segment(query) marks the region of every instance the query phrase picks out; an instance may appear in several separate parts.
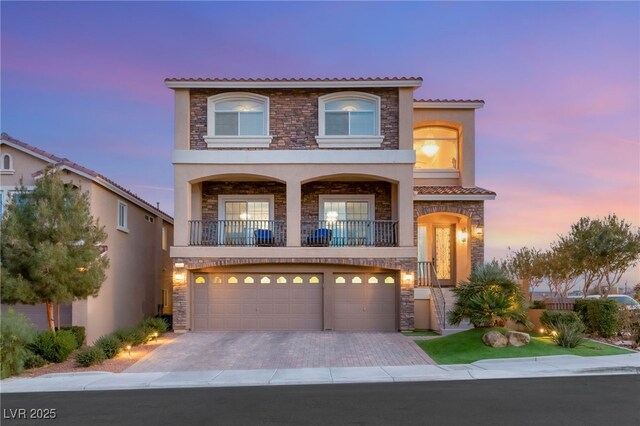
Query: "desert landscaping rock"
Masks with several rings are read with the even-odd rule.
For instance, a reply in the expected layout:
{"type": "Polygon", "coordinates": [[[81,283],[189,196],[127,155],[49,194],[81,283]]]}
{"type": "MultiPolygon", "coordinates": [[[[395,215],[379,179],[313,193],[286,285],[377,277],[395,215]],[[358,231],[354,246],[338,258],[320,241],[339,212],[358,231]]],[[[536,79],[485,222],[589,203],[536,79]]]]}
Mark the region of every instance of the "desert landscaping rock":
{"type": "Polygon", "coordinates": [[[513,331],[509,331],[504,335],[508,340],[508,344],[512,346],[517,347],[523,346],[529,344],[531,339],[529,334],[523,332],[513,331]]]}
{"type": "Polygon", "coordinates": [[[506,347],[508,343],[507,337],[496,331],[491,331],[483,335],[482,339],[485,344],[492,347],[506,347]]]}

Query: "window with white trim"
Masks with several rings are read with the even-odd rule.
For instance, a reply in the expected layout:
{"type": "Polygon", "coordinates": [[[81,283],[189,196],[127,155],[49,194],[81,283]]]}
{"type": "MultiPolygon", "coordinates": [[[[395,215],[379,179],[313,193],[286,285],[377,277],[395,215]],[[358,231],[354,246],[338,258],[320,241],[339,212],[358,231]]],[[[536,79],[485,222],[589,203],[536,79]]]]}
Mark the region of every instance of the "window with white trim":
{"type": "Polygon", "coordinates": [[[349,245],[360,245],[370,241],[373,237],[373,229],[371,221],[375,219],[375,195],[364,194],[360,195],[319,195],[319,216],[321,220],[320,226],[332,230],[332,236],[329,244],[342,246],[349,245]]]}
{"type": "Polygon", "coordinates": [[[454,128],[443,126],[426,126],[415,129],[413,133],[414,141],[414,149],[416,152],[416,169],[427,169],[445,171],[455,171],[459,170],[459,132],[454,128]]]}
{"type": "Polygon", "coordinates": [[[128,225],[128,208],[127,204],[121,201],[118,201],[117,206],[117,229],[125,232],[129,232],[128,225]]]}
{"type": "Polygon", "coordinates": [[[370,94],[359,92],[346,91],[321,96],[318,101],[319,121],[319,135],[315,138],[320,147],[334,148],[339,147],[379,147],[384,138],[380,133],[380,97],[370,94]]]}
{"type": "Polygon", "coordinates": [[[219,228],[218,233],[219,243],[227,245],[253,245],[255,237],[255,230],[269,230],[274,231],[272,220],[274,216],[274,195],[218,195],[218,206],[219,228]]]}
{"type": "Polygon", "coordinates": [[[0,164],[0,172],[3,174],[12,174],[15,172],[13,164],[13,159],[11,155],[7,153],[3,154],[2,155],[2,156],[0,164]]]}
{"type": "Polygon", "coordinates": [[[265,96],[242,92],[230,92],[209,97],[207,104],[207,134],[204,139],[210,147],[268,147],[271,141],[269,134],[269,98],[265,96]]]}

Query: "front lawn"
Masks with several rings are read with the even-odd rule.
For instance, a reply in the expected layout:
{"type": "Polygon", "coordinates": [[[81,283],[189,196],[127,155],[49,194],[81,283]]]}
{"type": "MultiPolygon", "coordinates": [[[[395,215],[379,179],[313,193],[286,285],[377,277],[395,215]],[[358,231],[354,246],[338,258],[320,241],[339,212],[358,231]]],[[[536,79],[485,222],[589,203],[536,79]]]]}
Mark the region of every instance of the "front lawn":
{"type": "MultiPolygon", "coordinates": [[[[584,344],[572,349],[558,346],[548,337],[532,337],[530,344],[520,347],[508,346],[504,348],[493,348],[485,345],[482,341],[482,336],[492,329],[486,328],[469,330],[444,337],[416,342],[431,358],[439,364],[465,364],[485,359],[531,357],[537,356],[566,355],[592,356],[626,354],[634,352],[585,339],[584,344]]],[[[505,328],[495,328],[504,334],[505,328]]]]}

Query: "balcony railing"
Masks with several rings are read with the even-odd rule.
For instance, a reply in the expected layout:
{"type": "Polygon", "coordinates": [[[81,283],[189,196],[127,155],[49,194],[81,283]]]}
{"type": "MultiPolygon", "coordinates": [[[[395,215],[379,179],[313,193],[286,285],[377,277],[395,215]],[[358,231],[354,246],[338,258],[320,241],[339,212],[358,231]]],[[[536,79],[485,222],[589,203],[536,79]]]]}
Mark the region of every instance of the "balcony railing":
{"type": "Polygon", "coordinates": [[[326,247],[363,246],[392,247],[398,245],[398,221],[354,220],[327,220],[325,221],[305,221],[301,223],[301,242],[303,246],[326,247]]]}
{"type": "Polygon", "coordinates": [[[194,246],[260,246],[265,247],[286,245],[286,225],[284,221],[268,220],[189,220],[189,245],[194,246]]]}

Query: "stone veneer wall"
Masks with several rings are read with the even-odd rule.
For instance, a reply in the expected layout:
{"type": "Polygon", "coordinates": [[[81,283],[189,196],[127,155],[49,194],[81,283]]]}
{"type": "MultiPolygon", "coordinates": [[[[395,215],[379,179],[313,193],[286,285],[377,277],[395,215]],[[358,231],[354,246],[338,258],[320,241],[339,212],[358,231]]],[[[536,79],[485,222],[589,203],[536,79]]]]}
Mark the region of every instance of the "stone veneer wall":
{"type": "Polygon", "coordinates": [[[278,182],[212,182],[202,182],[202,220],[218,220],[218,195],[274,195],[274,220],[286,221],[286,185],[278,182]]]}
{"type": "Polygon", "coordinates": [[[471,265],[473,266],[484,263],[484,234],[478,235],[471,231],[474,227],[481,226],[484,228],[484,201],[414,201],[414,243],[417,247],[417,219],[421,216],[433,213],[455,213],[467,216],[470,220],[470,227],[469,232],[471,255],[471,265]]]}
{"type": "MultiPolygon", "coordinates": [[[[413,284],[403,283],[402,273],[416,271],[416,258],[410,258],[275,258],[177,258],[173,259],[175,263],[184,263],[184,268],[179,271],[190,270],[197,270],[210,267],[233,265],[264,264],[331,264],[376,267],[400,271],[400,294],[399,319],[401,330],[413,330],[415,322],[414,317],[414,289],[413,284]]],[[[173,328],[177,331],[186,331],[189,327],[189,320],[187,316],[188,286],[183,284],[174,283],[173,292],[173,328]]]]}
{"type": "Polygon", "coordinates": [[[360,195],[375,194],[375,220],[392,220],[391,183],[378,181],[374,182],[367,181],[363,182],[345,182],[335,181],[327,182],[323,181],[321,182],[312,182],[302,185],[301,193],[302,207],[302,220],[309,221],[317,221],[319,212],[319,195],[329,194],[330,195],[351,195],[355,194],[360,195]]]}
{"type": "MultiPolygon", "coordinates": [[[[190,145],[192,150],[208,150],[204,137],[207,133],[207,97],[227,92],[249,92],[269,97],[269,129],[273,139],[269,149],[319,149],[314,137],[318,135],[318,98],[324,95],[350,89],[317,89],[190,89],[190,145]]],[[[380,123],[381,134],[384,138],[381,149],[399,149],[399,115],[398,108],[399,96],[397,88],[359,88],[354,90],[379,96],[381,100],[380,123]]]]}

